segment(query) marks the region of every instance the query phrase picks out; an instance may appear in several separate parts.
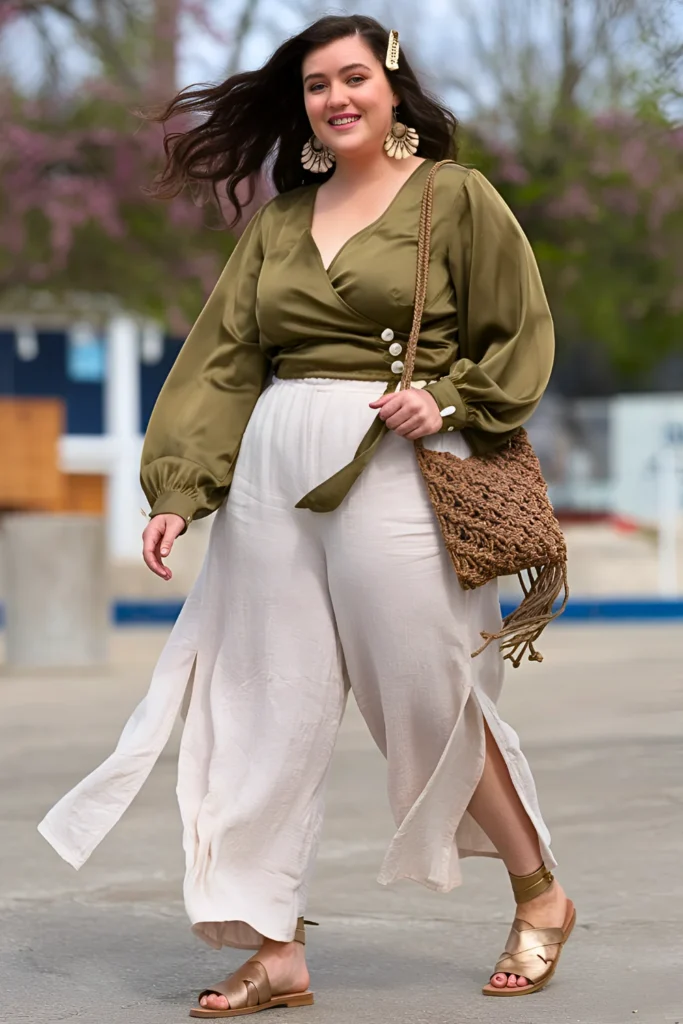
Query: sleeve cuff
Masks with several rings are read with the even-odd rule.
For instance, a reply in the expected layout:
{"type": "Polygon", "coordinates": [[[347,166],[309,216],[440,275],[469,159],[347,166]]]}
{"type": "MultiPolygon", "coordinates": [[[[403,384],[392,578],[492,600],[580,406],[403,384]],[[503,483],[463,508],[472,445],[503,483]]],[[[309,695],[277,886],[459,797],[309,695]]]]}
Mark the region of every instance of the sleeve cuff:
{"type": "Polygon", "coordinates": [[[450,377],[446,376],[426,386],[425,390],[429,392],[436,401],[442,416],[442,425],[439,432],[447,432],[463,429],[467,423],[467,416],[466,407],[456,387],[450,377]]]}
{"type": "Polygon", "coordinates": [[[198,510],[198,505],[195,499],[184,493],[170,491],[164,493],[157,498],[154,503],[150,514],[150,518],[161,514],[175,514],[181,516],[185,521],[186,527],[195,517],[198,510]]]}

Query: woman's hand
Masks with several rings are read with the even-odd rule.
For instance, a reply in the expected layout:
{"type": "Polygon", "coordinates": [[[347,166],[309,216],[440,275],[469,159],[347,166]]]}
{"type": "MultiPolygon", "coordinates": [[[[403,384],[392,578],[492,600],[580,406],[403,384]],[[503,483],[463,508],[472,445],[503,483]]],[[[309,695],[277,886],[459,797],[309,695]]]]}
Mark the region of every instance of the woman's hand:
{"type": "Polygon", "coordinates": [[[152,518],[143,533],[143,558],[148,568],[163,579],[169,580],[173,577],[171,571],[161,563],[161,558],[170,554],[174,541],[185,528],[186,524],[184,518],[175,514],[160,514],[152,518]]]}
{"type": "Polygon", "coordinates": [[[374,402],[370,403],[370,408],[379,409],[379,417],[386,422],[387,427],[400,436],[413,440],[439,432],[442,426],[442,419],[437,402],[429,392],[413,388],[406,390],[384,395],[374,402]]]}

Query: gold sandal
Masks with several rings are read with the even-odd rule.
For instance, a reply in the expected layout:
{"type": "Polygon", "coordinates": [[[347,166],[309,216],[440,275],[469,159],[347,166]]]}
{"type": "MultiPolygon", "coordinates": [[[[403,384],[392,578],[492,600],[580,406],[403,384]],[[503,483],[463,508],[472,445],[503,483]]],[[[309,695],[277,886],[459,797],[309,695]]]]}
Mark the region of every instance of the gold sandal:
{"type": "MultiPolygon", "coordinates": [[[[199,1006],[190,1010],[190,1016],[197,1018],[224,1018],[254,1013],[275,1007],[294,1007],[314,1004],[314,993],[310,991],[278,995],[273,995],[266,968],[257,959],[250,959],[227,979],[216,986],[203,990],[198,997],[200,1004],[202,998],[209,995],[221,995],[227,998],[231,1008],[225,1010],[211,1009],[199,1006]]],[[[305,924],[316,925],[317,923],[298,918],[294,941],[305,945],[305,924]]]]}
{"type": "MultiPolygon", "coordinates": [[[[573,929],[576,919],[576,911],[573,903],[568,898],[565,920],[561,928],[536,928],[519,917],[515,919],[503,953],[497,962],[491,977],[498,973],[523,977],[530,983],[520,988],[499,988],[490,983],[481,990],[485,996],[513,996],[530,994],[543,988],[552,977],[557,967],[562,949],[573,929]],[[548,957],[548,947],[558,947],[553,959],[548,957]]],[[[527,902],[548,889],[554,880],[553,874],[543,866],[528,876],[510,875],[517,904],[527,902]]]]}

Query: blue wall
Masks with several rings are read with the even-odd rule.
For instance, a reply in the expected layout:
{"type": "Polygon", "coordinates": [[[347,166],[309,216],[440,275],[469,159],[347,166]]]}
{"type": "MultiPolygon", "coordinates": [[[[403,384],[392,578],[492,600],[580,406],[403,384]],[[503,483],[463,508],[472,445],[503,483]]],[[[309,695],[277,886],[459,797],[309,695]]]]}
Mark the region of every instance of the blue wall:
{"type": "Polygon", "coordinates": [[[141,374],[140,378],[141,398],[141,418],[142,430],[145,431],[156,398],[182,346],[182,340],[166,338],[164,344],[164,353],[160,362],[152,365],[141,364],[140,368],[141,374]]]}
{"type": "MultiPolygon", "coordinates": [[[[39,352],[37,358],[27,362],[16,356],[14,332],[0,331],[0,395],[27,397],[60,397],[66,402],[67,418],[67,433],[72,434],[102,434],[104,425],[103,383],[74,380],[68,373],[67,338],[63,332],[38,332],[39,352]]],[[[182,341],[177,339],[165,339],[163,358],[158,364],[140,364],[141,410],[141,430],[145,429],[157,395],[180,349],[182,341]]]]}

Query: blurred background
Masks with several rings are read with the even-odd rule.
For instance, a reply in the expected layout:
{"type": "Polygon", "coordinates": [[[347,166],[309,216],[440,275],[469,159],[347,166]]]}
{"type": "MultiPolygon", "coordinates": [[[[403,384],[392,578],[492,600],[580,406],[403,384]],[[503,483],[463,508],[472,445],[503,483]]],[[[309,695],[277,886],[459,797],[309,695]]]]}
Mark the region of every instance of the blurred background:
{"type": "MultiPolygon", "coordinates": [[[[136,479],[141,437],[160,386],[236,239],[205,206],[186,195],[168,204],[152,201],[143,192],[160,166],[162,132],[138,114],[168,100],[179,87],[259,65],[283,38],[330,8],[309,0],[6,0],[0,7],[0,502],[9,554],[44,543],[36,571],[44,574],[59,550],[68,550],[67,518],[95,516],[104,532],[105,564],[99,566],[102,587],[120,622],[158,615],[170,622],[199,569],[210,523],[196,523],[173,555],[174,580],[166,586],[144,569],[138,553],[146,503],[136,479]],[[50,512],[62,532],[47,540],[45,519],[20,523],[16,514],[50,512]]],[[[410,0],[366,2],[362,10],[394,26],[430,89],[443,97],[461,119],[461,159],[488,174],[518,216],[536,252],[557,324],[558,357],[549,391],[530,426],[570,547],[570,580],[575,599],[593,599],[592,612],[614,599],[647,602],[651,614],[679,614],[683,574],[683,146],[683,9],[677,0],[432,0],[416,23],[410,0]]],[[[11,568],[0,571],[0,597],[7,605],[11,568]]],[[[264,177],[247,217],[272,191],[264,177]]]]}

